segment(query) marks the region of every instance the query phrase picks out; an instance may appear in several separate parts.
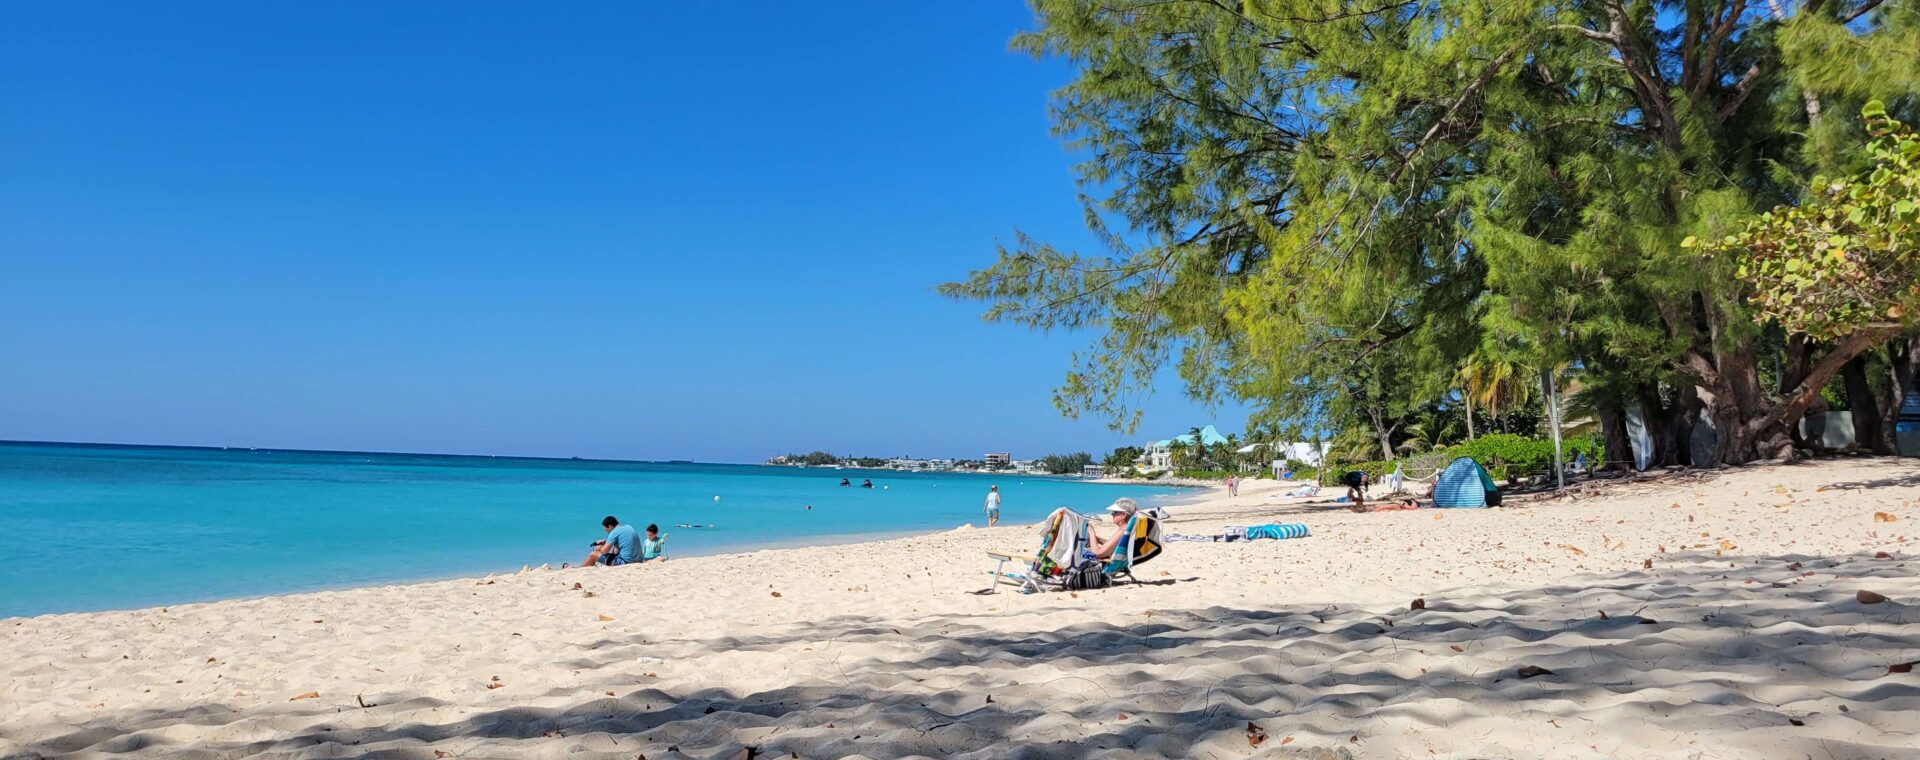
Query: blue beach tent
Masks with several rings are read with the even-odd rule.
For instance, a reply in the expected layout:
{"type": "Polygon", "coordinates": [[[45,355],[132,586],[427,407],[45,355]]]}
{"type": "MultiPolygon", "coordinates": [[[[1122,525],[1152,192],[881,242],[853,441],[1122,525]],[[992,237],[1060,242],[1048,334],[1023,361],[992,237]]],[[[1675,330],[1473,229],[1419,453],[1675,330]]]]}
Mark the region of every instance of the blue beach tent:
{"type": "Polygon", "coordinates": [[[1498,489],[1487,470],[1471,457],[1460,457],[1452,461],[1439,475],[1432,495],[1433,505],[1438,508],[1482,508],[1499,503],[1498,489]]]}

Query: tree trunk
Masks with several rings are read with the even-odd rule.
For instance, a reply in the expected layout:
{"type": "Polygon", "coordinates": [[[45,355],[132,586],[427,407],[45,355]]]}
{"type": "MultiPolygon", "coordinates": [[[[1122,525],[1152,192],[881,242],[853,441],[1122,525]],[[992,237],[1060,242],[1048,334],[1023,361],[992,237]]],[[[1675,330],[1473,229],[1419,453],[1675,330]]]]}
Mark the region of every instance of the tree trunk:
{"type": "Polygon", "coordinates": [[[1553,464],[1554,470],[1554,482],[1556,489],[1565,488],[1563,456],[1561,434],[1561,422],[1557,389],[1550,368],[1541,370],[1541,382],[1554,452],[1553,464]]]}
{"type": "Polygon", "coordinates": [[[1382,452],[1381,461],[1390,461],[1394,459],[1394,454],[1391,443],[1391,434],[1395,426],[1387,426],[1378,411],[1369,409],[1368,414],[1382,452]]]}
{"type": "Polygon", "coordinates": [[[1673,457],[1674,453],[1671,443],[1672,416],[1673,412],[1664,402],[1656,385],[1649,385],[1641,389],[1640,400],[1652,449],[1648,456],[1649,468],[1671,466],[1678,463],[1673,457]]]}
{"type": "Polygon", "coordinates": [[[1890,441],[1883,439],[1881,425],[1881,407],[1868,380],[1868,356],[1864,351],[1847,362],[1841,371],[1847,397],[1848,409],[1851,413],[1856,445],[1862,449],[1878,453],[1889,453],[1891,449],[1890,441]]]}
{"type": "Polygon", "coordinates": [[[1743,448],[1728,449],[1731,460],[1722,460],[1730,464],[1751,461],[1752,457],[1769,455],[1763,449],[1777,450],[1789,445],[1785,431],[1787,426],[1798,422],[1824,385],[1849,362],[1880,341],[1892,335],[1893,331],[1886,328],[1870,328],[1855,332],[1837,340],[1824,357],[1811,368],[1807,377],[1791,391],[1782,394],[1783,400],[1761,413],[1757,407],[1736,433],[1743,448]]]}
{"type": "Polygon", "coordinates": [[[1615,404],[1607,403],[1599,406],[1597,410],[1601,427],[1605,451],[1604,462],[1597,464],[1596,469],[1619,467],[1624,470],[1631,470],[1634,460],[1624,409],[1615,404]]]}
{"type": "MultiPolygon", "coordinates": [[[[1803,333],[1797,333],[1789,338],[1780,378],[1777,388],[1782,395],[1798,386],[1806,377],[1810,369],[1816,344],[1803,333]]],[[[1810,449],[1814,446],[1802,434],[1800,427],[1797,423],[1789,426],[1789,432],[1797,449],[1810,449]]],[[[1816,399],[1806,412],[1810,414],[1826,412],[1825,399],[1816,399]]]]}
{"type": "Polygon", "coordinates": [[[1775,439],[1773,428],[1760,429],[1748,424],[1766,410],[1751,340],[1740,340],[1735,346],[1713,352],[1718,381],[1703,396],[1708,398],[1708,417],[1716,437],[1708,461],[1696,461],[1695,466],[1703,467],[1745,463],[1758,458],[1790,459],[1793,453],[1790,438],[1775,439]]]}
{"type": "Polygon", "coordinates": [[[1880,396],[1881,432],[1889,444],[1888,453],[1898,453],[1898,441],[1895,433],[1904,394],[1912,390],[1917,366],[1920,366],[1920,332],[1904,336],[1897,336],[1886,343],[1889,367],[1880,396]]]}
{"type": "Polygon", "coordinates": [[[1468,441],[1475,440],[1473,413],[1473,408],[1471,395],[1462,390],[1462,397],[1465,403],[1465,415],[1468,441]]]}
{"type": "Polygon", "coordinates": [[[1697,466],[1692,457],[1691,434],[1707,403],[1701,398],[1699,388],[1691,384],[1682,384],[1677,390],[1674,403],[1668,411],[1668,424],[1665,430],[1668,464],[1684,466],[1697,466]]]}

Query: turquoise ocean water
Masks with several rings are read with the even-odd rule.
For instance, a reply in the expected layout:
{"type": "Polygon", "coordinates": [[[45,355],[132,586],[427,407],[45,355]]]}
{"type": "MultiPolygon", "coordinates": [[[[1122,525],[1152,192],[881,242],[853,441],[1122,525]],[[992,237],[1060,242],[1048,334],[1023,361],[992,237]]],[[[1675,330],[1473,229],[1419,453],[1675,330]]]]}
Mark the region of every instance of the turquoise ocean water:
{"type": "Polygon", "coordinates": [[[598,521],[608,513],[639,526],[657,522],[668,535],[669,557],[949,529],[967,522],[984,525],[982,505],[989,484],[1001,486],[1004,522],[1035,522],[1058,505],[1091,511],[1118,497],[1167,498],[1178,492],[1172,488],[1098,484],[1049,477],[449,456],[48,444],[0,443],[0,617],[136,607],[519,570],[523,564],[578,562],[601,533],[598,521]],[[856,487],[870,477],[876,489],[856,487]],[[845,476],[855,487],[837,486],[845,476]]]}

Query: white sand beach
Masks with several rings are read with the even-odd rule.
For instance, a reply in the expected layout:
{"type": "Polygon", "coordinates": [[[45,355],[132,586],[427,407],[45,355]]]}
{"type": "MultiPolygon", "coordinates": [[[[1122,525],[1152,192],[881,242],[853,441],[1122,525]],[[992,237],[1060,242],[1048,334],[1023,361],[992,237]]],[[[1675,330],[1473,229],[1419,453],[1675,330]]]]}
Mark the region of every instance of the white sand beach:
{"type": "Polygon", "coordinates": [[[1034,530],[1024,524],[843,546],[681,559],[635,567],[578,569],[149,609],[0,620],[0,756],[549,758],[928,757],[1007,758],[1899,758],[1920,757],[1920,676],[1901,666],[1920,658],[1920,461],[1852,459],[1648,478],[1581,499],[1517,500],[1497,509],[1361,513],[1284,503],[1271,481],[1175,509],[1169,532],[1210,533],[1229,523],[1306,522],[1311,538],[1226,544],[1176,543],[1138,572],[1145,583],[1093,592],[987,595],[987,550],[1032,550],[1034,530]]]}

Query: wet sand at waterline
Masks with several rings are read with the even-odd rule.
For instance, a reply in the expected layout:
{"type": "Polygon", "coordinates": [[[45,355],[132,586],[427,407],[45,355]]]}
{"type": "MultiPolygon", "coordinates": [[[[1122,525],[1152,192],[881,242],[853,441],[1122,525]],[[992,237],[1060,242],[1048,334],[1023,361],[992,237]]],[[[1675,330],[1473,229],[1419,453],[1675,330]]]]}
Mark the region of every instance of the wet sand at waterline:
{"type": "Polygon", "coordinates": [[[1220,492],[1174,510],[1168,533],[1217,533],[1223,526],[1303,521],[1314,535],[1287,541],[1175,543],[1137,571],[1143,584],[1076,593],[988,594],[988,550],[1032,550],[1033,527],[972,528],[880,542],[681,559],[632,567],[561,570],[146,609],[0,620],[0,757],[119,753],[142,757],[776,757],[826,757],[1887,758],[1920,756],[1920,658],[1920,461],[1848,459],[1637,479],[1582,498],[1513,499],[1504,508],[1357,514],[1280,497],[1285,485],[1251,480],[1237,499],[1220,492]]]}

